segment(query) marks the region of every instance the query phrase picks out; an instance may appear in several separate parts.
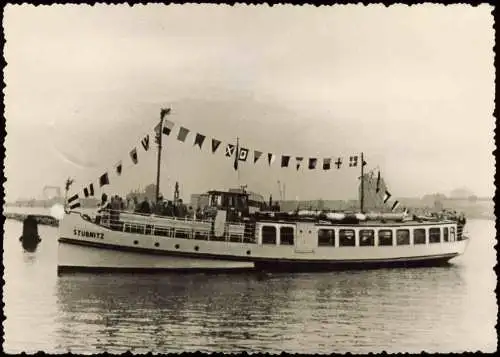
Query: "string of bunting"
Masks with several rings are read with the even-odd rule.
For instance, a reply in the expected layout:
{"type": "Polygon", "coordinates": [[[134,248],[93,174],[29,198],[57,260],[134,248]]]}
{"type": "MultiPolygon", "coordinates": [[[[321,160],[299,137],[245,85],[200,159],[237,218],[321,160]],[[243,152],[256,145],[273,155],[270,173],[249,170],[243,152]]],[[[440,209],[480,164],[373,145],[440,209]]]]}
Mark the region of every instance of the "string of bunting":
{"type": "MultiPolygon", "coordinates": [[[[399,200],[394,199],[392,195],[389,191],[385,183],[382,179],[380,170],[378,170],[376,182],[376,186],[375,190],[376,194],[383,194],[382,198],[383,204],[390,208],[393,213],[399,209],[397,208],[402,208],[403,214],[408,214],[410,210],[406,207],[401,207],[399,200]]],[[[373,175],[373,171],[369,174],[373,175]]]]}
{"type": "MultiPolygon", "coordinates": [[[[140,141],[140,145],[132,147],[129,153],[129,164],[124,166],[124,160],[119,160],[114,166],[113,170],[108,170],[99,176],[96,181],[90,182],[83,188],[81,192],[76,193],[67,200],[68,205],[70,209],[81,207],[80,198],[80,194],[82,193],[84,198],[91,198],[96,197],[97,189],[102,190],[103,186],[110,185],[110,176],[114,175],[117,177],[121,176],[124,170],[139,164],[140,151],[146,152],[150,150],[150,134],[145,134],[140,141]]],[[[164,129],[163,133],[167,133],[169,131],[164,129]]]]}
{"type": "MultiPolygon", "coordinates": [[[[198,132],[194,132],[183,126],[179,126],[176,137],[177,140],[184,143],[188,141],[188,138],[191,133],[194,138],[192,142],[192,147],[198,147],[201,151],[207,142],[210,147],[211,154],[217,154],[222,146],[225,157],[230,158],[234,158],[236,162],[240,161],[257,163],[261,161],[265,151],[261,150],[251,150],[233,143],[224,143],[215,137],[208,139],[207,135],[198,132]],[[253,152],[253,158],[250,157],[253,152]]],[[[305,159],[309,170],[321,169],[326,171],[334,168],[339,169],[344,166],[352,168],[360,166],[360,155],[356,154],[345,159],[342,157],[330,157],[322,158],[312,157],[306,158],[297,156],[295,159],[296,164],[295,166],[297,171],[303,167],[302,163],[305,159]]],[[[271,152],[267,152],[266,159],[268,166],[272,166],[278,156],[280,159],[280,166],[285,169],[291,165],[292,155],[277,155],[271,152]]],[[[166,119],[163,130],[163,134],[170,135],[176,124],[166,119]]],[[[236,170],[239,164],[234,164],[236,170]]],[[[366,160],[362,165],[367,165],[366,160]]]]}
{"type": "MultiPolygon", "coordinates": [[[[261,150],[251,150],[245,147],[240,147],[239,142],[235,145],[232,143],[224,143],[220,140],[212,137],[207,141],[207,135],[197,132],[193,132],[189,129],[180,125],[176,133],[176,139],[181,142],[185,143],[191,133],[194,138],[192,146],[197,147],[202,150],[204,145],[208,142],[210,146],[210,151],[214,154],[221,151],[220,147],[224,147],[223,151],[226,157],[234,159],[234,169],[238,171],[239,161],[245,162],[252,161],[254,165],[261,161],[263,156],[266,158],[268,166],[272,166],[278,157],[280,157],[280,167],[285,168],[290,167],[292,155],[278,155],[274,153],[261,150]],[[249,161],[250,155],[253,151],[253,158],[249,161]]],[[[343,166],[351,168],[359,166],[360,155],[356,154],[348,157],[345,161],[343,157],[328,157],[324,158],[295,156],[295,167],[297,171],[302,168],[311,170],[315,170],[320,168],[325,171],[330,170],[334,168],[338,170],[343,166]]],[[[101,190],[103,186],[110,184],[110,172],[106,170],[98,179],[95,186],[93,181],[84,187],[82,192],[84,197],[94,197],[96,191],[97,185],[101,190]]],[[[139,163],[140,155],[139,151],[141,147],[144,152],[150,151],[150,134],[146,134],[140,141],[140,146],[134,146],[129,153],[129,159],[133,166],[139,163]]],[[[175,123],[169,120],[165,119],[161,128],[159,122],[154,128],[154,137],[155,143],[159,143],[159,135],[171,136],[176,125],[175,123]]],[[[114,166],[114,172],[117,176],[121,176],[124,170],[123,160],[119,160],[114,166]]],[[[78,193],[71,197],[73,204],[77,203],[79,199],[78,193]]],[[[169,110],[162,110],[161,114],[162,118],[169,113],[169,110]]],[[[387,200],[391,197],[387,191],[388,196],[387,200]]],[[[364,160],[363,165],[368,164],[364,160]]],[[[393,209],[397,208],[398,203],[393,209]]]]}
{"type": "MultiPolygon", "coordinates": [[[[94,182],[90,182],[87,186],[83,188],[82,193],[85,198],[91,197],[95,197],[97,186],[102,190],[102,187],[110,184],[110,172],[106,171],[97,179],[95,187],[94,182]]],[[[153,129],[155,143],[159,143],[159,136],[163,134],[169,136],[175,124],[168,120],[163,120],[163,128],[159,122],[153,129]]],[[[138,146],[133,146],[129,152],[130,164],[126,166],[129,168],[138,164],[140,155],[138,151],[138,146]]],[[[73,209],[81,206],[79,202],[79,193],[76,193],[68,199],[68,204],[71,209],[73,209]]],[[[150,147],[150,134],[148,133],[141,138],[140,145],[145,152],[149,151],[150,147]]],[[[117,176],[121,176],[124,169],[124,165],[122,159],[114,165],[114,171],[117,176]]],[[[178,137],[179,141],[184,141],[189,133],[189,130],[185,128],[181,128],[178,137]]],[[[170,112],[170,108],[161,110],[161,118],[163,119],[170,112]]]]}

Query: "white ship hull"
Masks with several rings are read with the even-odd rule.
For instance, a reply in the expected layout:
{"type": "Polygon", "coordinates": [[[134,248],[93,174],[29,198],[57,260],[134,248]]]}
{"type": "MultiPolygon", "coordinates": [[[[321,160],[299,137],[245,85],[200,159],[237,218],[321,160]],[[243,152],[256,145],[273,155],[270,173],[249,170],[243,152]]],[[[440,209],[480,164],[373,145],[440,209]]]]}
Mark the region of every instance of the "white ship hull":
{"type": "MultiPolygon", "coordinates": [[[[356,246],[324,246],[317,246],[317,232],[300,235],[302,228],[297,228],[300,223],[273,224],[279,226],[294,227],[296,233],[293,245],[281,244],[279,235],[275,245],[263,244],[257,228],[255,242],[212,241],[205,238],[182,238],[154,235],[154,231],[149,234],[131,233],[109,229],[83,219],[78,213],[72,213],[65,216],[60,225],[60,233],[58,253],[58,272],[85,271],[131,271],[135,272],[179,270],[184,271],[270,270],[294,270],[364,268],[395,266],[436,265],[444,263],[455,257],[464,253],[468,243],[468,239],[435,243],[402,245],[382,246],[359,246],[359,237],[356,241],[356,246]]],[[[360,229],[359,225],[339,228],[360,229]]],[[[308,227],[323,228],[310,223],[308,227]]]]}
{"type": "Polygon", "coordinates": [[[162,255],[156,254],[153,252],[129,251],[117,249],[108,249],[97,246],[86,246],[71,244],[60,243],[59,248],[59,255],[61,258],[58,265],[58,272],[67,272],[84,270],[91,271],[127,271],[136,272],[145,271],[149,272],[166,270],[211,271],[247,270],[255,268],[253,262],[235,261],[230,261],[215,259],[202,259],[194,257],[185,257],[162,255]]]}

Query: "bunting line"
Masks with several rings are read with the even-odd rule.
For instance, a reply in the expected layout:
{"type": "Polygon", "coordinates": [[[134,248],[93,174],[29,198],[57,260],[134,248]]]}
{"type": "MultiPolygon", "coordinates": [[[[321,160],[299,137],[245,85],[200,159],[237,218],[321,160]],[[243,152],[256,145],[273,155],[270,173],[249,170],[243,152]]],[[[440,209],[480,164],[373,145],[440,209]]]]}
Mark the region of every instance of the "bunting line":
{"type": "Polygon", "coordinates": [[[168,120],[165,120],[162,130],[162,133],[168,136],[169,136],[174,126],[174,123],[168,120]]]}
{"type": "Polygon", "coordinates": [[[358,157],[357,155],[355,156],[350,156],[349,161],[349,167],[356,167],[358,163],[358,157]]]}
{"type": "Polygon", "coordinates": [[[254,164],[258,161],[262,154],[262,152],[260,151],[254,150],[254,164]]]}
{"type": "MultiPolygon", "coordinates": [[[[308,167],[311,171],[320,168],[326,171],[332,169],[332,163],[338,169],[342,168],[343,161],[341,157],[338,157],[334,162],[332,158],[324,158],[310,157],[308,160],[308,167]],[[321,159],[320,166],[317,162],[321,159]]],[[[232,157],[236,153],[240,161],[247,161],[250,150],[246,148],[238,148],[236,151],[236,145],[228,143],[225,148],[225,157],[232,157]]],[[[177,136],[177,140],[184,142],[191,131],[187,127],[180,126],[177,136]]],[[[201,150],[206,137],[207,136],[201,133],[196,133],[193,146],[198,146],[201,150]]],[[[352,155],[348,157],[349,161],[349,167],[358,167],[359,159],[360,155],[352,155]]],[[[165,120],[163,129],[162,130],[164,134],[169,135],[175,123],[165,120]]],[[[211,138],[211,149],[214,155],[220,146],[221,141],[215,138],[211,138]]],[[[281,167],[289,167],[291,155],[281,155],[281,167]]],[[[273,164],[277,155],[268,151],[267,155],[267,159],[269,166],[273,164]]],[[[254,154],[253,163],[255,164],[259,160],[263,153],[261,150],[254,150],[254,154]]],[[[299,170],[302,165],[303,156],[296,156],[296,169],[299,170]]],[[[364,159],[361,165],[365,166],[367,163],[364,159]]],[[[155,132],[159,130],[158,124],[155,128],[155,132]]]]}
{"type": "Polygon", "coordinates": [[[216,139],[212,139],[212,153],[215,153],[220,145],[221,143],[222,142],[216,139]]]}
{"type": "Polygon", "coordinates": [[[288,167],[289,162],[290,158],[290,156],[284,155],[282,155],[281,160],[281,167],[288,167]]]}
{"type": "Polygon", "coordinates": [[[120,161],[115,165],[115,169],[118,176],[120,176],[122,172],[122,162],[120,161]]]}
{"type": "Polygon", "coordinates": [[[106,173],[102,175],[101,176],[99,179],[99,183],[100,187],[105,186],[103,185],[107,185],[109,184],[109,180],[108,173],[106,173]]]}
{"type": "Polygon", "coordinates": [[[79,196],[77,193],[69,198],[67,202],[70,208],[70,209],[74,209],[80,207],[81,207],[81,205],[79,201],[79,196]]]}
{"type": "Polygon", "coordinates": [[[199,133],[197,133],[195,139],[193,146],[194,146],[198,145],[201,150],[202,148],[202,146],[205,139],[205,135],[203,135],[199,133]]]}
{"type": "Polygon", "coordinates": [[[248,153],[250,151],[246,148],[240,148],[239,151],[239,160],[241,161],[245,161],[245,163],[248,157],[248,153]]]}
{"type": "Polygon", "coordinates": [[[132,160],[133,163],[136,164],[138,163],[138,159],[137,152],[136,148],[133,148],[130,152],[130,156],[132,160]]]}
{"type": "MultiPolygon", "coordinates": [[[[319,169],[328,170],[332,169],[332,164],[337,170],[342,168],[343,162],[343,157],[337,157],[334,162],[332,157],[322,157],[324,158],[308,157],[307,166],[309,170],[319,169]]],[[[162,134],[169,136],[176,125],[175,123],[163,118],[171,112],[171,108],[161,110],[162,126],[160,122],[153,127],[153,134],[157,144],[162,134]]],[[[249,161],[248,157],[251,150],[247,148],[228,143],[225,147],[225,157],[231,157],[234,155],[234,167],[237,169],[239,161],[249,161]]],[[[267,160],[269,167],[273,164],[277,157],[281,158],[280,167],[289,167],[292,156],[288,155],[278,155],[271,152],[267,152],[267,160]]],[[[191,132],[191,130],[183,126],[179,126],[176,139],[184,143],[191,132]]],[[[207,136],[199,132],[195,134],[193,146],[197,146],[202,150],[207,136]]],[[[107,171],[98,178],[99,188],[110,184],[110,178],[107,171]]],[[[146,134],[140,141],[141,145],[145,151],[149,151],[150,147],[150,134],[146,134]]],[[[214,155],[222,144],[221,140],[211,137],[211,150],[214,155]]],[[[345,157],[349,159],[349,167],[358,167],[359,159],[358,154],[345,157]]],[[[88,186],[83,188],[83,195],[86,197],[94,197],[94,188],[92,183],[88,186]]],[[[138,164],[138,151],[136,145],[129,153],[133,165],[138,164]]],[[[123,165],[121,160],[114,165],[114,171],[117,176],[121,176],[123,172],[123,165]]],[[[260,159],[264,152],[259,150],[253,150],[253,163],[256,164],[260,159]]],[[[304,156],[295,156],[295,164],[296,170],[300,169],[304,160],[304,156]]],[[[384,197],[384,203],[387,203],[391,195],[386,189],[384,197]]],[[[377,177],[377,193],[381,190],[380,185],[380,170],[377,177]]],[[[397,200],[392,206],[393,211],[400,205],[397,200]]],[[[361,166],[367,165],[366,161],[362,159],[361,166]]]]}
{"type": "Polygon", "coordinates": [[[272,153],[268,153],[268,160],[269,166],[273,164],[275,160],[276,156],[276,155],[272,153]]]}
{"type": "Polygon", "coordinates": [[[296,170],[299,170],[301,164],[303,160],[303,157],[296,157],[296,170]]]}
{"type": "Polygon", "coordinates": [[[227,157],[231,157],[233,155],[235,150],[235,146],[231,144],[228,144],[226,147],[226,151],[225,156],[227,157]]]}
{"type": "Polygon", "coordinates": [[[148,151],[149,149],[149,134],[147,134],[141,141],[141,143],[145,151],[148,151]]]}
{"type": "Polygon", "coordinates": [[[385,193],[383,201],[385,205],[385,202],[386,204],[389,199],[390,199],[391,195],[389,192],[389,191],[386,190],[385,193]]]}
{"type": "Polygon", "coordinates": [[[177,139],[182,142],[185,142],[186,138],[189,133],[189,129],[186,128],[181,126],[178,134],[177,139]]]}

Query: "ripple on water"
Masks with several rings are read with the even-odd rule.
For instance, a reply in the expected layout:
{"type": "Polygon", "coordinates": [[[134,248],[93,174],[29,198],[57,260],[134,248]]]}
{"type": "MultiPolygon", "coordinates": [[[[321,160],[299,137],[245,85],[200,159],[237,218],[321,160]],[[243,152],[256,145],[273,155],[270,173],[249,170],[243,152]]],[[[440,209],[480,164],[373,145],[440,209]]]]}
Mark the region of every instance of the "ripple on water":
{"type": "Polygon", "coordinates": [[[472,350],[492,351],[496,349],[496,321],[497,309],[494,291],[496,278],[491,269],[496,263],[496,256],[490,252],[494,241],[494,226],[487,222],[473,220],[469,229],[474,237],[468,252],[459,263],[448,268],[407,269],[309,274],[272,274],[263,279],[250,275],[143,275],[139,276],[108,274],[100,275],[87,274],[57,277],[55,273],[57,254],[56,243],[57,231],[48,226],[41,231],[43,241],[35,254],[25,255],[19,248],[18,238],[22,225],[17,222],[6,222],[4,242],[4,260],[6,279],[4,290],[5,314],[5,349],[9,352],[32,351],[94,353],[105,351],[119,353],[131,350],[137,353],[150,352],[215,351],[234,352],[243,351],[279,353],[283,351],[308,353],[404,351],[417,352],[422,350],[442,352],[472,350]]]}

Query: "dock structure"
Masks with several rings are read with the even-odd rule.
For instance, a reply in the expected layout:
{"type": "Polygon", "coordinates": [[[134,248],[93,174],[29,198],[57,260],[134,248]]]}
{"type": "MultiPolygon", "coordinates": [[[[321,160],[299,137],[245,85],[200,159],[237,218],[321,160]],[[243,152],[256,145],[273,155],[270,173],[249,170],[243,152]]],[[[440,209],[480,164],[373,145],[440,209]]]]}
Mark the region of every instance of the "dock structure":
{"type": "Polygon", "coordinates": [[[6,219],[10,219],[17,220],[23,222],[29,215],[34,217],[36,220],[38,224],[47,225],[56,227],[59,226],[59,220],[49,215],[44,215],[32,214],[5,212],[3,214],[6,219]]]}

